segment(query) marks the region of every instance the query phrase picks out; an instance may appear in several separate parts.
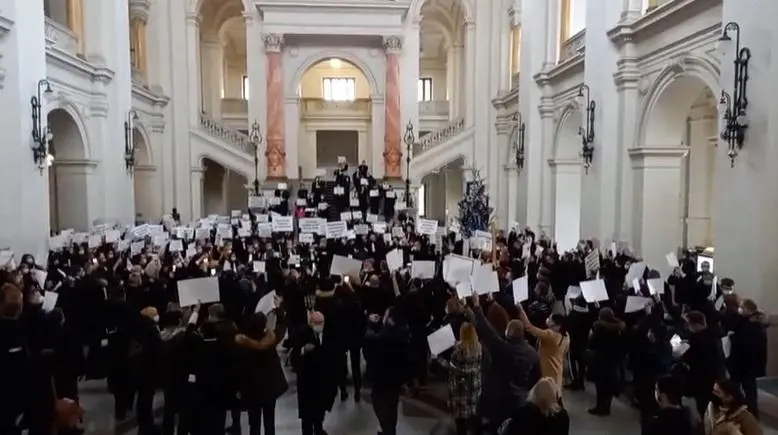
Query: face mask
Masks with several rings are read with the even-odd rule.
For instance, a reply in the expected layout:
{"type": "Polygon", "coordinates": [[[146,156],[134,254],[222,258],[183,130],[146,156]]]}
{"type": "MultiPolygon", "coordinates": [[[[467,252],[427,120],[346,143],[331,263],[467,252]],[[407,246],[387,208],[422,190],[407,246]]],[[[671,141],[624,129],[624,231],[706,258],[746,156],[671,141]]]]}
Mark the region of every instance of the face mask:
{"type": "Polygon", "coordinates": [[[21,304],[10,302],[5,304],[3,308],[2,313],[3,317],[10,319],[16,319],[20,315],[22,307],[21,304]]]}
{"type": "Polygon", "coordinates": [[[317,334],[321,334],[323,330],[323,325],[314,325],[316,326],[312,326],[313,331],[317,334]]]}
{"type": "Polygon", "coordinates": [[[156,323],[158,323],[160,319],[161,318],[157,315],[156,315],[152,317],[153,321],[156,323]]]}
{"type": "Polygon", "coordinates": [[[746,315],[745,310],[741,307],[738,308],[738,312],[741,316],[745,316],[746,315]]]}

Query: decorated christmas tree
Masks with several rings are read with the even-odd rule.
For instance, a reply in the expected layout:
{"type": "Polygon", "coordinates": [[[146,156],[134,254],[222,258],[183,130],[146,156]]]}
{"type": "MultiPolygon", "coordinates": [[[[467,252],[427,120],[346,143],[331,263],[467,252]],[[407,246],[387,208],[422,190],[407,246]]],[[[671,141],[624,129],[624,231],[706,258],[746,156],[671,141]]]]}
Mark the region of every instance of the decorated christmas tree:
{"type": "Polygon", "coordinates": [[[459,210],[459,214],[458,218],[460,229],[460,233],[463,238],[469,238],[477,230],[487,231],[492,213],[492,209],[489,205],[489,197],[486,190],[486,186],[477,169],[472,169],[472,181],[467,183],[466,191],[462,199],[458,202],[459,210]]]}

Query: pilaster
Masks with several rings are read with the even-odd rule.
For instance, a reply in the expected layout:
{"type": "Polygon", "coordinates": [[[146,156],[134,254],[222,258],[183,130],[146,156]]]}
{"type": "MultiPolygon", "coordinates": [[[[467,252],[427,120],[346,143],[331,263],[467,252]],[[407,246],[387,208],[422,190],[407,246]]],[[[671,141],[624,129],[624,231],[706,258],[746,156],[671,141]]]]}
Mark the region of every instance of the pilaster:
{"type": "Polygon", "coordinates": [[[657,268],[666,264],[664,256],[677,248],[681,239],[681,223],[680,203],[678,194],[679,188],[682,184],[682,163],[689,151],[688,147],[642,147],[630,149],[629,154],[632,164],[635,191],[634,236],[633,240],[634,248],[650,266],[657,268]]]}

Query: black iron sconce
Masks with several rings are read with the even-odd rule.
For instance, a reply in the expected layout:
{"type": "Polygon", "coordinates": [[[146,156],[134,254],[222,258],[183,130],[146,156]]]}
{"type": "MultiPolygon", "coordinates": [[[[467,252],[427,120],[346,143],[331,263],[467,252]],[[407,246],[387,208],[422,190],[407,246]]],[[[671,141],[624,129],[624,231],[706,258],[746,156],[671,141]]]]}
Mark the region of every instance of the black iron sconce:
{"type": "Polygon", "coordinates": [[[49,80],[44,79],[40,79],[37,85],[37,94],[31,98],[32,134],[33,142],[33,155],[34,161],[38,166],[42,175],[44,170],[50,165],[51,159],[49,152],[52,136],[51,129],[47,126],[45,131],[43,127],[42,102],[42,92],[49,96],[52,92],[49,80]]]}
{"type": "Polygon", "coordinates": [[[414,126],[410,120],[407,125],[403,140],[406,146],[406,169],[405,192],[406,207],[411,208],[413,207],[413,202],[410,191],[410,168],[411,154],[413,146],[416,142],[416,139],[414,131],[414,126]]]}
{"type": "Polygon", "coordinates": [[[579,134],[581,137],[582,145],[581,156],[583,159],[584,168],[587,175],[593,159],[594,148],[593,144],[595,136],[594,124],[595,122],[595,111],[596,105],[595,101],[591,99],[590,90],[588,84],[583,84],[579,88],[578,95],[579,99],[585,97],[585,126],[579,127],[579,134]]]}
{"type": "Polygon", "coordinates": [[[255,177],[253,181],[253,185],[255,197],[260,195],[260,183],[258,178],[259,158],[259,148],[263,140],[260,128],[260,124],[255,120],[252,125],[250,130],[249,137],[250,140],[253,145],[254,151],[255,177]]]}
{"type": "Polygon", "coordinates": [[[524,167],[525,151],[525,131],[526,127],[524,122],[523,122],[521,114],[517,112],[514,116],[513,119],[518,125],[517,133],[514,139],[513,147],[515,160],[517,171],[521,171],[524,167]]]}
{"type": "Polygon", "coordinates": [[[124,157],[126,169],[129,174],[134,173],[135,159],[135,150],[136,152],[134,136],[135,121],[139,119],[138,112],[134,109],[129,109],[124,125],[125,135],[125,150],[124,157]]]}
{"type": "Polygon", "coordinates": [[[746,110],[748,105],[747,90],[749,60],[751,59],[751,50],[747,47],[741,47],[740,36],[740,26],[735,22],[729,22],[724,27],[719,42],[724,57],[728,54],[728,49],[732,41],[728,31],[733,31],[735,35],[734,80],[734,86],[731,94],[722,89],[720,103],[722,107],[724,124],[720,136],[728,145],[728,156],[731,161],[731,167],[734,167],[735,160],[744,144],[745,138],[745,133],[749,123],[746,110]]]}

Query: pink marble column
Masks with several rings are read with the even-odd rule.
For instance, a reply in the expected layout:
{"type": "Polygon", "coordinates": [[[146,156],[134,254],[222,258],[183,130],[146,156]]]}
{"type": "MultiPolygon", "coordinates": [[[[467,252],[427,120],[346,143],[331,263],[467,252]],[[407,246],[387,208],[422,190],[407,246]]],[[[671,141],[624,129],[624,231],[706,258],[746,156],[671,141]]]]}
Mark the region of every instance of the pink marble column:
{"type": "Polygon", "coordinates": [[[267,93],[266,97],[267,111],[267,131],[266,146],[267,178],[280,179],[286,178],[285,164],[284,111],[284,91],[282,61],[282,47],[283,39],[281,35],[275,34],[263,34],[267,63],[267,93]]]}
{"type": "Polygon", "coordinates": [[[401,146],[400,97],[400,76],[399,55],[402,45],[401,39],[395,36],[385,38],[384,43],[386,51],[385,108],[385,129],[384,148],[385,178],[392,179],[398,179],[402,178],[401,160],[403,155],[401,146]]]}

